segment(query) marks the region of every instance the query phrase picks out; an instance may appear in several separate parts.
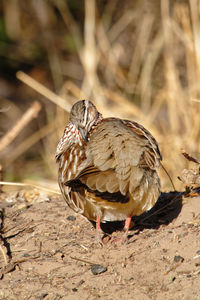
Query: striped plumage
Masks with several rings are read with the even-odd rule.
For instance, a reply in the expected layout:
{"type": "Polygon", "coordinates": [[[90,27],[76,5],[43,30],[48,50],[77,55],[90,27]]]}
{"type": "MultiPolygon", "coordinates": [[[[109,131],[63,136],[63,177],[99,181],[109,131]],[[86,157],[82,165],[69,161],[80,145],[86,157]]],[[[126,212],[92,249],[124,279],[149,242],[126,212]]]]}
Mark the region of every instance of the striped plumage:
{"type": "Polygon", "coordinates": [[[161,155],[156,141],[150,133],[142,126],[135,122],[113,118],[103,118],[96,108],[90,101],[82,100],[73,105],[70,115],[70,120],[58,145],[56,153],[56,159],[59,164],[58,179],[59,184],[63,197],[72,209],[93,221],[101,222],[121,220],[127,220],[125,224],[127,230],[130,224],[130,220],[133,215],[139,215],[152,208],[160,194],[160,184],[156,169],[160,166],[161,155]]]}

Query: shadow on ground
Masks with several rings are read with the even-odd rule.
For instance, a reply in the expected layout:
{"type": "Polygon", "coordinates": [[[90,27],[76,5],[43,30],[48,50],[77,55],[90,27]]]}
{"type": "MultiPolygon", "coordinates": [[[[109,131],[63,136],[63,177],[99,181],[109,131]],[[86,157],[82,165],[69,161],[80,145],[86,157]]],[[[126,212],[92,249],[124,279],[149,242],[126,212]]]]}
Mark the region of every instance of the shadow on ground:
{"type": "MultiPolygon", "coordinates": [[[[146,228],[152,228],[156,229],[163,224],[168,224],[178,217],[179,213],[181,212],[182,206],[182,199],[185,193],[181,192],[173,191],[175,192],[161,193],[161,194],[158,200],[152,209],[146,212],[139,216],[133,217],[132,220],[135,224],[132,228],[132,230],[138,229],[140,231],[146,228]]],[[[111,222],[101,223],[101,227],[103,231],[107,234],[111,234],[115,231],[123,229],[124,225],[124,221],[117,221],[111,222]]],[[[92,222],[94,226],[96,224],[92,222]]]]}

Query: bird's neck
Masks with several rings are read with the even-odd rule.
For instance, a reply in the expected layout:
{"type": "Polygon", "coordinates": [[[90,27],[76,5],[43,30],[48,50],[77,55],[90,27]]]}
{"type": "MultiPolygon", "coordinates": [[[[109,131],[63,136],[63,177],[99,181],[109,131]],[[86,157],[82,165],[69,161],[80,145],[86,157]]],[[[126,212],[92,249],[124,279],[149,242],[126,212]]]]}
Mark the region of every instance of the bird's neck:
{"type": "Polygon", "coordinates": [[[90,129],[89,134],[91,134],[95,128],[96,128],[99,123],[101,123],[102,119],[103,121],[103,116],[99,113],[98,117],[90,129]]]}

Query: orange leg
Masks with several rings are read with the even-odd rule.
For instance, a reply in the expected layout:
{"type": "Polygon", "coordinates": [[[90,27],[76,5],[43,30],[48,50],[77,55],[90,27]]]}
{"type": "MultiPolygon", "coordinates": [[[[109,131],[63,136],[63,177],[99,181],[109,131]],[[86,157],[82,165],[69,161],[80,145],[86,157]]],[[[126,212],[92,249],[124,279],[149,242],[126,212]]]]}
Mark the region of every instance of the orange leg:
{"type": "Polygon", "coordinates": [[[126,219],[125,223],[123,231],[124,229],[124,233],[122,238],[122,242],[124,243],[127,242],[128,234],[129,229],[130,227],[132,216],[130,216],[126,219]]]}
{"type": "Polygon", "coordinates": [[[101,233],[102,231],[100,225],[100,216],[101,215],[97,214],[96,219],[96,239],[99,244],[103,245],[102,238],[101,237],[101,233]]]}
{"type": "Polygon", "coordinates": [[[100,222],[100,217],[101,216],[97,215],[96,220],[96,229],[97,231],[101,231],[100,222]]]}
{"type": "Polygon", "coordinates": [[[130,216],[126,219],[124,227],[125,232],[127,230],[129,230],[131,222],[131,220],[132,216],[130,216]]]}

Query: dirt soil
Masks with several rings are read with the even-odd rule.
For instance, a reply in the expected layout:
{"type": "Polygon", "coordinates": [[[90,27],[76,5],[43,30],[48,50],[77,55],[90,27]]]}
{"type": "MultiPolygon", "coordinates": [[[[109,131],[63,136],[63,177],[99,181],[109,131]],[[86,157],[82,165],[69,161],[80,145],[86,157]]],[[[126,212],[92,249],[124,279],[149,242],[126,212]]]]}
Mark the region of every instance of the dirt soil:
{"type": "MultiPolygon", "coordinates": [[[[146,214],[134,219],[136,224],[130,232],[128,243],[123,245],[114,238],[122,235],[121,231],[114,231],[111,239],[102,247],[95,242],[94,229],[93,225],[83,217],[74,213],[66,204],[61,197],[49,196],[33,190],[14,193],[1,193],[0,198],[1,225],[0,254],[0,299],[35,299],[42,300],[77,299],[135,299],[139,300],[154,299],[192,300],[200,298],[200,196],[183,198],[180,193],[175,193],[162,194],[155,208],[146,214]],[[104,272],[96,275],[92,273],[96,269],[104,272]],[[103,266],[98,268],[96,264],[103,266]]],[[[105,226],[104,231],[111,232],[124,224],[111,223],[105,226]]]]}

